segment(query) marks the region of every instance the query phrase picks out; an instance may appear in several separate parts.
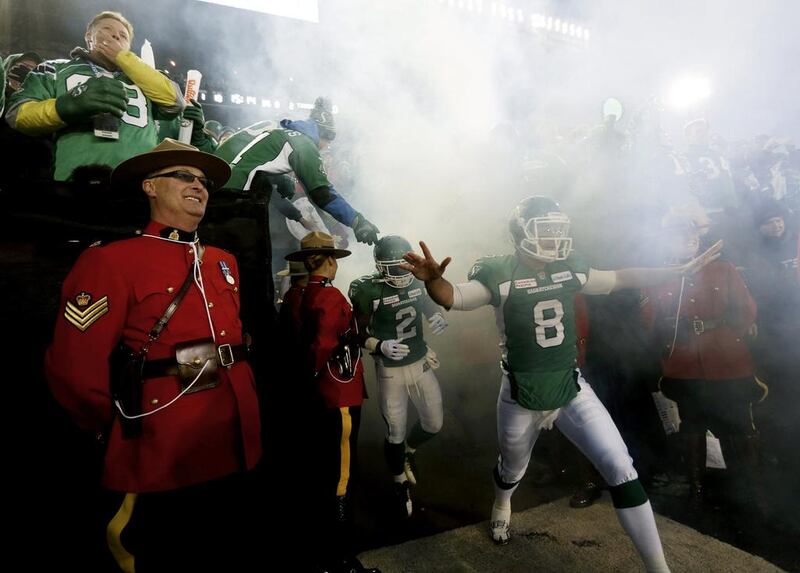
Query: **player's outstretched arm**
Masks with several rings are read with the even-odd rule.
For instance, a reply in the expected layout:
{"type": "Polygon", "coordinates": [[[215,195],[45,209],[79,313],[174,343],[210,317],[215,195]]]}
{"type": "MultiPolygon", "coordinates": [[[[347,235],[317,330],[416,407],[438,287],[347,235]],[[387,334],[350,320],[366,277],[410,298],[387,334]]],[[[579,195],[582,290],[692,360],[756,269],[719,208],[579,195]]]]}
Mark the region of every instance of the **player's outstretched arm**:
{"type": "Polygon", "coordinates": [[[434,259],[425,243],[420,241],[420,246],[424,255],[421,256],[413,252],[406,253],[404,257],[406,263],[401,264],[400,267],[411,272],[416,278],[424,282],[429,295],[434,302],[448,309],[453,305],[453,285],[443,277],[443,273],[451,261],[451,257],[447,257],[439,263],[434,259]]]}
{"type": "Polygon", "coordinates": [[[719,257],[724,242],[720,240],[699,256],[681,266],[658,268],[633,268],[616,270],[616,281],[613,290],[619,290],[627,288],[642,288],[659,284],[684,276],[694,274],[719,257]]]}

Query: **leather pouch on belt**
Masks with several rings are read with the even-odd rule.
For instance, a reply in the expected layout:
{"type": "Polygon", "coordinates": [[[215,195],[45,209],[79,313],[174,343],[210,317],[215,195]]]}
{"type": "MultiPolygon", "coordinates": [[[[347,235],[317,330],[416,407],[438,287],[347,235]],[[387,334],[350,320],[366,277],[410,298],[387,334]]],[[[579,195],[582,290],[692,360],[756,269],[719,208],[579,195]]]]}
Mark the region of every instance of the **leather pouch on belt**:
{"type": "Polygon", "coordinates": [[[178,373],[182,390],[192,385],[186,393],[192,393],[216,387],[220,382],[218,373],[219,359],[216,345],[212,339],[202,339],[176,345],[176,359],[178,366],[178,373]]]}

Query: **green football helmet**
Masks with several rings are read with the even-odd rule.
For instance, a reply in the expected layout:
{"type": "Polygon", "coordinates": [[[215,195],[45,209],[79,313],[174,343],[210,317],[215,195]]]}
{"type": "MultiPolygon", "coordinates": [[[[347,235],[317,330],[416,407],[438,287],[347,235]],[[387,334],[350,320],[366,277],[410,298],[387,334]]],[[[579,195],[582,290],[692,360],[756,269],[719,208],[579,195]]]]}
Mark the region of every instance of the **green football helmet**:
{"type": "Polygon", "coordinates": [[[547,262],[565,260],[572,251],[572,239],[569,235],[570,221],[567,215],[562,212],[560,206],[552,199],[542,196],[532,196],[521,201],[512,212],[509,222],[509,228],[518,250],[535,259],[547,262]]]}
{"type": "Polygon", "coordinates": [[[219,122],[215,120],[207,120],[204,126],[204,130],[208,135],[212,137],[217,141],[223,129],[223,125],[219,122]]]}
{"type": "Polygon", "coordinates": [[[405,262],[403,258],[405,254],[412,250],[410,243],[405,238],[395,235],[387,235],[378,240],[374,248],[373,253],[377,270],[382,276],[385,283],[395,288],[404,288],[410,285],[413,280],[413,276],[411,272],[399,267],[400,264],[405,262]]]}

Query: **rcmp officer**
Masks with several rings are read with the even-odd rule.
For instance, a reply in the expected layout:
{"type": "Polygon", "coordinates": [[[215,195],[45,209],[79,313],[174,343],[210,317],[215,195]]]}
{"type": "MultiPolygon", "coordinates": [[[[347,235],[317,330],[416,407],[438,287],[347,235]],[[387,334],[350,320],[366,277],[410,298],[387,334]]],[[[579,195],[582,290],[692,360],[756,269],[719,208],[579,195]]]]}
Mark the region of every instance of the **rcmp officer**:
{"type": "MultiPolygon", "coordinates": [[[[761,503],[762,494],[757,476],[758,436],[751,414],[751,404],[762,398],[762,389],[754,375],[754,366],[748,345],[757,310],[756,304],[736,267],[729,260],[715,260],[691,277],[683,277],[643,291],[642,316],[645,327],[652,332],[661,349],[662,376],[659,387],[666,396],[677,403],[681,420],[680,428],[690,484],[690,500],[699,507],[703,496],[703,476],[706,465],[706,430],[710,429],[720,439],[727,466],[745,478],[757,503],[761,503]]],[[[662,222],[666,242],[674,263],[680,264],[694,257],[700,249],[700,232],[690,216],[680,213],[669,213],[662,222]]]]}
{"type": "Polygon", "coordinates": [[[236,260],[229,253],[200,243],[196,230],[215,182],[225,182],[231,170],[223,160],[168,138],[152,150],[124,161],[111,174],[114,188],[138,186],[149,200],[151,220],[138,237],[86,249],[65,280],[53,342],[46,355],[46,374],[53,394],[80,427],[103,437],[106,447],[101,485],[120,494],[107,527],[107,542],[116,562],[123,571],[204,569],[223,560],[227,568],[244,557],[246,512],[253,500],[245,499],[248,474],[261,456],[260,419],[252,372],[247,363],[239,312],[239,278],[236,260]],[[109,355],[118,355],[122,348],[125,377],[110,366],[109,355]]]}
{"type": "Polygon", "coordinates": [[[351,255],[350,251],[335,248],[333,238],[325,233],[311,232],[302,239],[300,250],[285,256],[288,261],[303,261],[309,275],[300,307],[301,326],[300,331],[301,348],[306,349],[302,366],[305,380],[310,382],[317,394],[318,418],[316,426],[321,434],[318,438],[321,481],[323,516],[332,534],[319,536],[330,544],[323,548],[322,562],[327,571],[353,573],[377,570],[365,569],[355,556],[351,505],[353,469],[355,465],[361,406],[365,396],[364,375],[352,309],[343,294],[331,285],[338,268],[337,259],[351,255]]]}

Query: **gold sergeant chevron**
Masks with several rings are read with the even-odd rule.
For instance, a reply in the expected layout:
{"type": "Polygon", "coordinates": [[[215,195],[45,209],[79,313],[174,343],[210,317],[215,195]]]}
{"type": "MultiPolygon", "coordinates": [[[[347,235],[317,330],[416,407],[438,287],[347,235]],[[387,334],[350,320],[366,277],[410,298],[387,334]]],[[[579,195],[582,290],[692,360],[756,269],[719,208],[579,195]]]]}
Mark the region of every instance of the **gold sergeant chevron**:
{"type": "Polygon", "coordinates": [[[83,333],[86,330],[109,310],[107,296],[104,296],[93,304],[82,310],[70,301],[67,302],[64,313],[64,317],[74,326],[83,333]]]}

